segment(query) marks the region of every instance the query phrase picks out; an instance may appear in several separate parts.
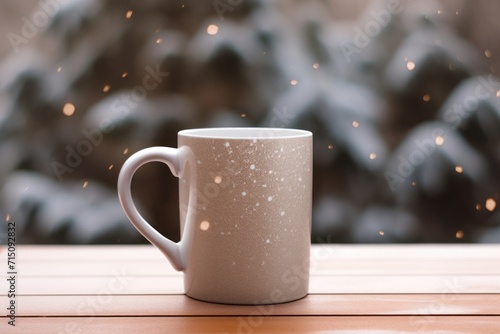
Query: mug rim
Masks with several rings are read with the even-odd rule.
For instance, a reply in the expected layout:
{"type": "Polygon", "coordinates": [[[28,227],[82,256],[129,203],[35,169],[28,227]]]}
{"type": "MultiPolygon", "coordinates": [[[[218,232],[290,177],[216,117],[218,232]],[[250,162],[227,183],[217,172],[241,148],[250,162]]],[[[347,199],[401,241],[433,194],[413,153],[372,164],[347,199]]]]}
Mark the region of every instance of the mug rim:
{"type": "Polygon", "coordinates": [[[312,132],[300,129],[284,128],[258,127],[214,127],[212,128],[201,128],[187,129],[179,131],[177,135],[187,137],[211,139],[239,139],[237,140],[252,139],[267,140],[274,139],[297,138],[309,137],[312,136],[312,132]]]}

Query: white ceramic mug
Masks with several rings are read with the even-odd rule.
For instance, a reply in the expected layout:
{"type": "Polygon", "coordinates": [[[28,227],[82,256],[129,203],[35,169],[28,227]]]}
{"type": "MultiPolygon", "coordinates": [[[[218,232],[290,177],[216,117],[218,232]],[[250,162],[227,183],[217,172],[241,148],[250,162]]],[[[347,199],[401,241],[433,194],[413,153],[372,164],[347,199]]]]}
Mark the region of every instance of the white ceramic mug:
{"type": "Polygon", "coordinates": [[[178,148],[160,147],[147,148],[132,155],[123,165],[118,180],[118,194],[124,211],[134,226],[169,259],[174,268],[184,272],[184,283],[186,295],[204,301],[233,304],[265,304],[285,302],[299,299],[307,295],[309,276],[310,241],[312,199],[312,133],[302,130],[274,128],[205,128],[179,131],[178,136],[178,148]],[[155,161],[166,163],[174,175],[180,178],[179,185],[181,240],[176,243],[164,237],[146,222],[134,205],[131,193],[131,181],[134,174],[143,164],[155,161]]]}

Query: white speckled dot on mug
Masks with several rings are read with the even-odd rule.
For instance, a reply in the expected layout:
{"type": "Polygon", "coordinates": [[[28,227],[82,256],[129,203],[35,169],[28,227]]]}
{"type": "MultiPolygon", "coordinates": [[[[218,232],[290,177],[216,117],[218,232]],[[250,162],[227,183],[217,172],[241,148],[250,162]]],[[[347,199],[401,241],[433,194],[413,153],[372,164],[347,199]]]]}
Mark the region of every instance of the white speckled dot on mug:
{"type": "Polygon", "coordinates": [[[178,148],[153,147],[137,152],[126,161],[121,170],[118,181],[118,192],[121,204],[130,221],[152,244],[162,251],[176,269],[184,272],[184,283],[186,294],[192,298],[212,302],[234,304],[268,304],[292,301],[304,297],[308,293],[312,196],[312,133],[303,130],[272,128],[205,128],[179,131],[178,136],[178,148]],[[144,220],[133,203],[131,192],[131,181],[134,174],[143,164],[159,160],[168,165],[174,175],[180,178],[179,183],[181,229],[181,240],[176,244],[160,234],[144,220]]]}

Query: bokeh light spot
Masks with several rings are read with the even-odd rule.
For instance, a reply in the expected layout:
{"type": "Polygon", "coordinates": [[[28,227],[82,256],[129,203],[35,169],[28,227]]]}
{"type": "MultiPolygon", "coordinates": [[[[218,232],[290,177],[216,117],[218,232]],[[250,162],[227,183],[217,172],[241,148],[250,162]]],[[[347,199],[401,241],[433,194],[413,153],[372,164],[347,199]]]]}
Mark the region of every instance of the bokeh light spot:
{"type": "Polygon", "coordinates": [[[74,113],[76,109],[74,105],[71,103],[66,103],[63,107],[63,109],[62,110],[64,115],[68,116],[72,116],[74,113]]]}
{"type": "Polygon", "coordinates": [[[201,222],[200,225],[200,229],[203,231],[207,231],[209,229],[210,225],[211,224],[207,221],[205,220],[201,222]]]}
{"type": "Polygon", "coordinates": [[[218,33],[219,27],[217,25],[211,24],[207,27],[207,30],[206,30],[209,35],[216,35],[218,33]]]}

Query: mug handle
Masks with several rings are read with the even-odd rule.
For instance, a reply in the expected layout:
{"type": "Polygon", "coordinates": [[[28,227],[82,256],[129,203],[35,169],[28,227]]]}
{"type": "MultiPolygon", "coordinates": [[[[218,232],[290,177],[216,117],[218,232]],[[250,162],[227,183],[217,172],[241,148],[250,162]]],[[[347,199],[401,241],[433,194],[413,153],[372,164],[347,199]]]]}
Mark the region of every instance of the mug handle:
{"type": "Polygon", "coordinates": [[[173,175],[177,177],[181,177],[184,164],[183,155],[181,149],[166,147],[150,147],[137,152],[127,159],[121,169],[119,174],[117,187],[119,200],[124,211],[130,221],[141,234],[164,254],[176,270],[181,271],[185,270],[185,262],[183,249],[180,242],[176,243],[163,236],[146,221],[138,211],[134,203],[131,192],[131,184],[133,176],[140,167],[149,162],[161,162],[166,164],[170,169],[173,175]]]}

